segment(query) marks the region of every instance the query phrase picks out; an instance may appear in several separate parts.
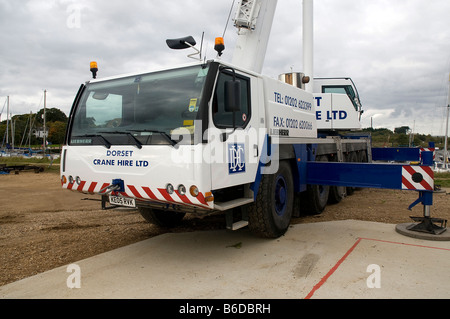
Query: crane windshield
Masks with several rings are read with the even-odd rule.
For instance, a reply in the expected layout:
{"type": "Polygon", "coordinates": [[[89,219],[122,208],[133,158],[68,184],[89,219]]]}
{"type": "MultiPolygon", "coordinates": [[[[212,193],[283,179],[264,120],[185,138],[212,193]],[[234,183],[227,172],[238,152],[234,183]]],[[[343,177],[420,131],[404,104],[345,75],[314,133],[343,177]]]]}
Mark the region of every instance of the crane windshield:
{"type": "Polygon", "coordinates": [[[75,110],[69,140],[70,145],[135,145],[140,147],[144,145],[155,145],[174,144],[171,135],[181,131],[184,137],[188,131],[192,136],[191,141],[182,141],[189,144],[193,143],[195,120],[199,119],[199,108],[208,69],[204,64],[196,66],[128,77],[87,84],[86,88],[75,110]]]}

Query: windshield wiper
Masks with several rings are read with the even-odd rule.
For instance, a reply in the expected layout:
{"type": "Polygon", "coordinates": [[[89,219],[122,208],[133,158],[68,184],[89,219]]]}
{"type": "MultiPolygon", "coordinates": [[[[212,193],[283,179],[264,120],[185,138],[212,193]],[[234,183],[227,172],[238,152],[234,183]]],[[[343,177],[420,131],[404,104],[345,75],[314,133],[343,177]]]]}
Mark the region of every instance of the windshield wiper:
{"type": "Polygon", "coordinates": [[[124,134],[130,137],[135,141],[135,145],[138,149],[142,149],[142,145],[143,145],[134,135],[129,132],[125,131],[104,131],[99,133],[108,134],[124,134]]]}
{"type": "Polygon", "coordinates": [[[104,142],[106,148],[110,149],[112,145],[105,137],[99,134],[87,134],[85,135],[76,135],[76,137],[83,138],[101,138],[104,142]]]}
{"type": "Polygon", "coordinates": [[[176,141],[172,139],[170,135],[163,131],[153,130],[144,129],[140,130],[129,130],[127,131],[134,132],[144,132],[157,133],[162,135],[169,141],[172,146],[174,146],[180,141],[176,141]]]}

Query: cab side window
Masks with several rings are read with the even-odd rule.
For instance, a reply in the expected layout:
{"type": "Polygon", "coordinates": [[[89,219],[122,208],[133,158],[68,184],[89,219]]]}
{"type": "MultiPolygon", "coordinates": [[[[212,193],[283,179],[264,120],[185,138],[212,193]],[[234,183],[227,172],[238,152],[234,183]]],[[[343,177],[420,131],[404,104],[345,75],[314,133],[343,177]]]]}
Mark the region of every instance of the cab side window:
{"type": "Polygon", "coordinates": [[[356,95],[352,87],[350,86],[324,86],[322,89],[322,93],[329,93],[346,94],[349,98],[356,110],[358,111],[358,106],[356,102],[355,101],[356,95]]]}
{"type": "MultiPolygon", "coordinates": [[[[230,72],[224,71],[219,74],[219,76],[213,99],[212,114],[215,126],[219,128],[233,128],[233,112],[225,112],[225,82],[228,81],[233,80],[233,76],[230,72]]],[[[240,81],[241,85],[241,107],[240,111],[234,113],[236,127],[243,128],[247,125],[250,119],[250,90],[249,79],[242,76],[236,75],[236,79],[240,81]]]]}

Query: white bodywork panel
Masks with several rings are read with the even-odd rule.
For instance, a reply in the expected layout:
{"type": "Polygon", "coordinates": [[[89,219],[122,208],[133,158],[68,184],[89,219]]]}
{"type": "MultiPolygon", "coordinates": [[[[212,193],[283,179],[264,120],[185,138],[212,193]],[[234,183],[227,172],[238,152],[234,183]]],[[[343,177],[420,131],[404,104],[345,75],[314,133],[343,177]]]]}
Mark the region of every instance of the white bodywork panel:
{"type": "Polygon", "coordinates": [[[265,104],[262,98],[262,82],[259,78],[250,76],[251,90],[251,117],[249,122],[244,129],[240,128],[234,131],[231,129],[219,129],[214,126],[211,114],[209,121],[208,138],[211,157],[211,182],[213,190],[222,189],[228,187],[253,183],[257,174],[259,159],[259,155],[261,154],[265,135],[264,122],[264,108],[260,108],[265,104]],[[226,141],[221,141],[221,135],[226,132],[232,132],[226,141]]]}
{"type": "Polygon", "coordinates": [[[264,76],[265,89],[267,124],[270,136],[316,138],[317,136],[316,114],[313,95],[305,91],[295,87],[264,76]]]}
{"type": "Polygon", "coordinates": [[[113,146],[109,149],[102,146],[81,146],[73,147],[67,146],[63,147],[64,164],[65,168],[62,174],[66,176],[79,177],[80,184],[70,182],[63,184],[63,188],[86,193],[100,193],[102,189],[110,185],[114,179],[123,179],[125,186],[125,192],[121,195],[139,199],[182,204],[209,209],[211,204],[206,203],[202,197],[194,198],[187,192],[185,196],[179,196],[177,191],[170,195],[166,191],[167,184],[172,184],[176,190],[180,184],[188,188],[193,185],[197,186],[202,196],[211,189],[209,170],[206,163],[199,160],[205,152],[205,146],[200,144],[195,146],[187,145],[182,145],[177,149],[170,146],[145,146],[141,149],[131,146],[113,146]]]}
{"type": "Polygon", "coordinates": [[[356,111],[348,96],[344,94],[314,94],[314,102],[316,109],[317,126],[319,130],[357,130],[361,129],[361,124],[359,118],[360,113],[356,111]]]}
{"type": "Polygon", "coordinates": [[[211,158],[211,182],[213,190],[254,183],[261,156],[266,151],[264,143],[268,135],[275,137],[292,138],[317,138],[316,115],[312,94],[305,91],[271,78],[253,74],[249,76],[251,80],[251,119],[248,125],[243,129],[238,129],[231,134],[226,142],[220,142],[220,134],[226,131],[214,127],[212,120],[210,117],[209,143],[211,158]]]}
{"type": "Polygon", "coordinates": [[[349,78],[332,78],[320,79],[314,79],[314,101],[317,113],[317,125],[319,130],[360,130],[361,126],[360,119],[362,108],[358,93],[353,81],[349,78]],[[336,93],[342,91],[344,93],[336,93]]]}

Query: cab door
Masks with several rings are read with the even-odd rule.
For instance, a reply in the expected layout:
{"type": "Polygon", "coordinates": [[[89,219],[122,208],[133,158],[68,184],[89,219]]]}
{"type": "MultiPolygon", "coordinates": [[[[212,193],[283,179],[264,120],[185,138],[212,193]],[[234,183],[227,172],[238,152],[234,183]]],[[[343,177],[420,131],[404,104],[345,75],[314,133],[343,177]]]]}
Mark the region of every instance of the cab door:
{"type": "Polygon", "coordinates": [[[258,166],[260,150],[259,145],[260,134],[259,129],[264,119],[261,119],[259,110],[257,106],[262,95],[259,79],[252,76],[236,73],[228,68],[219,73],[212,99],[208,135],[211,145],[211,163],[212,189],[216,190],[238,185],[254,182],[258,166]],[[239,110],[231,111],[227,108],[227,97],[231,92],[227,92],[226,83],[234,80],[239,82],[239,92],[240,105],[239,110]]]}

